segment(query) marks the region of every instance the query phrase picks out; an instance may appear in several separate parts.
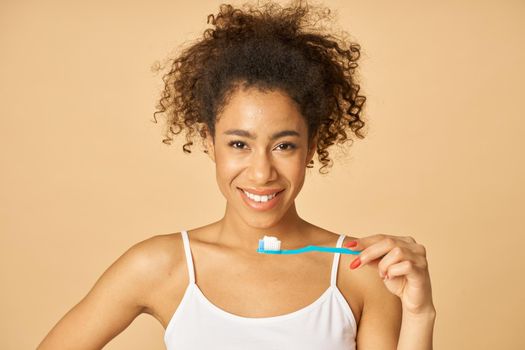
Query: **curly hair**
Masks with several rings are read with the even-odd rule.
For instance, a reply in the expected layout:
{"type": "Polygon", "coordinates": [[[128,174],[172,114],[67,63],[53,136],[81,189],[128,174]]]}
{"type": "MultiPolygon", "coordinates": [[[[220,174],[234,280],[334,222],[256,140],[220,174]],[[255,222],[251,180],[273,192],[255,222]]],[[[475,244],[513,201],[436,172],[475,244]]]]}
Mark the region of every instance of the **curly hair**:
{"type": "MultiPolygon", "coordinates": [[[[362,109],[367,97],[358,95],[360,87],[357,83],[356,71],[361,45],[346,39],[347,33],[343,31],[338,35],[326,30],[320,23],[332,19],[330,9],[320,6],[314,7],[300,0],[294,0],[287,8],[271,1],[255,4],[245,3],[240,9],[228,4],[221,4],[218,15],[209,14],[207,20],[213,27],[204,31],[203,38],[184,49],[178,57],[169,60],[171,69],[163,77],[164,87],[154,115],[155,124],[159,114],[165,116],[167,120],[164,143],[171,144],[172,136],[186,130],[186,143],[182,147],[184,152],[191,153],[190,147],[194,136],[200,135],[202,141],[209,132],[215,141],[215,122],[232,94],[240,87],[255,87],[262,91],[281,89],[297,103],[308,127],[308,145],[317,136],[317,152],[319,161],[322,165],[319,172],[334,165],[327,150],[330,146],[354,140],[347,136],[347,128],[360,138],[365,138],[361,131],[365,124],[362,118],[362,109]]],[[[163,69],[162,65],[157,65],[156,71],[163,69]]],[[[307,167],[312,168],[313,159],[307,167]]]]}

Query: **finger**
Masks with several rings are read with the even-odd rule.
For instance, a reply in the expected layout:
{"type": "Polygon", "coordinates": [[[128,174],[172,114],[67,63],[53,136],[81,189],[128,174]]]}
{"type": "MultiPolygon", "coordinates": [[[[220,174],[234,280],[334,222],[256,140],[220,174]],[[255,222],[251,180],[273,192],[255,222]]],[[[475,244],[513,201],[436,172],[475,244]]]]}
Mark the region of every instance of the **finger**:
{"type": "Polygon", "coordinates": [[[417,254],[423,257],[426,257],[426,248],[421,244],[415,243],[413,246],[413,251],[417,254]]]}
{"type": "Polygon", "coordinates": [[[377,259],[381,258],[385,256],[392,250],[397,247],[406,247],[406,243],[397,239],[390,237],[388,237],[362,250],[359,256],[362,265],[366,264],[377,259]]]}
{"type": "Polygon", "coordinates": [[[398,236],[398,238],[399,238],[407,243],[411,244],[415,244],[416,242],[416,240],[411,236],[398,236]]]}
{"type": "Polygon", "coordinates": [[[372,245],[385,239],[389,238],[394,239],[401,240],[407,243],[415,243],[414,237],[409,236],[399,236],[383,234],[376,234],[374,235],[368,236],[348,241],[342,246],[355,250],[363,250],[372,245]]]}
{"type": "Polygon", "coordinates": [[[385,238],[386,236],[387,235],[379,234],[375,234],[377,235],[373,235],[356,239],[345,243],[344,246],[355,250],[362,250],[375,243],[385,238]]]}
{"type": "Polygon", "coordinates": [[[405,260],[401,262],[390,266],[389,266],[386,273],[386,278],[391,279],[396,277],[405,276],[408,280],[412,280],[414,281],[419,279],[422,274],[422,270],[416,266],[416,264],[409,260],[405,260]]]}
{"type": "Polygon", "coordinates": [[[378,271],[381,278],[383,278],[387,273],[388,268],[393,265],[402,261],[407,260],[413,260],[417,257],[408,249],[397,246],[391,250],[382,258],[378,264],[378,271]]]}

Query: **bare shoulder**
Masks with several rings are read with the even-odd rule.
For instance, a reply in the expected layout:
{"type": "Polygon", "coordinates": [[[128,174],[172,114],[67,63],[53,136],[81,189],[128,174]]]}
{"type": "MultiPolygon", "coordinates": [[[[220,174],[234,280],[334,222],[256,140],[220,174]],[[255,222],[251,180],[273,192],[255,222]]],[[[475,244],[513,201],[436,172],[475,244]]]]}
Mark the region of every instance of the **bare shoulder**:
{"type": "Polygon", "coordinates": [[[182,251],[177,245],[180,234],[167,234],[154,236],[135,244],[128,249],[105,270],[85,297],[62,317],[40,344],[38,349],[42,350],[62,348],[101,348],[122,331],[140,314],[144,312],[150,312],[155,293],[162,289],[166,278],[180,263],[182,251]]]}
{"type": "MultiPolygon", "coordinates": [[[[142,295],[140,303],[143,307],[145,312],[153,314],[152,308],[154,307],[153,302],[158,291],[163,289],[165,284],[173,281],[173,275],[180,275],[179,271],[185,268],[185,258],[182,241],[180,233],[173,233],[169,234],[156,235],[137,243],[128,249],[123,255],[124,270],[141,280],[141,284],[134,287],[144,289],[136,295],[142,295]]],[[[181,277],[180,286],[184,282],[181,277]]]]}
{"type": "MultiPolygon", "coordinates": [[[[357,255],[341,254],[341,258],[338,276],[338,285],[343,295],[351,307],[358,324],[358,334],[357,338],[359,347],[374,348],[395,348],[399,333],[401,321],[401,302],[399,298],[388,290],[380,276],[378,271],[377,262],[358,267],[357,269],[350,269],[349,267],[353,260],[357,258],[357,255]],[[378,333],[383,336],[377,337],[378,333]]],[[[351,241],[354,237],[345,237],[345,242],[351,241]]]]}
{"type": "Polygon", "coordinates": [[[172,233],[168,234],[156,235],[139,242],[130,247],[123,255],[123,262],[129,270],[152,280],[165,278],[175,266],[184,261],[184,252],[182,248],[182,241],[180,233],[172,233]]]}

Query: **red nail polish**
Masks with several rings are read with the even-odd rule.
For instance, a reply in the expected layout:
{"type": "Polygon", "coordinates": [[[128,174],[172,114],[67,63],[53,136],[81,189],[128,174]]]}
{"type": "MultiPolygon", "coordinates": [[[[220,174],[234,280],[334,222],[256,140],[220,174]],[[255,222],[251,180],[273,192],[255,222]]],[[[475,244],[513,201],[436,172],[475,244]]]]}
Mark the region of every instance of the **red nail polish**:
{"type": "Polygon", "coordinates": [[[353,240],[355,241],[350,241],[345,243],[344,246],[345,247],[347,247],[348,248],[357,246],[357,241],[353,240]]]}
{"type": "Polygon", "coordinates": [[[354,269],[358,267],[359,265],[360,267],[361,262],[360,257],[357,257],[350,265],[350,269],[354,269]]]}

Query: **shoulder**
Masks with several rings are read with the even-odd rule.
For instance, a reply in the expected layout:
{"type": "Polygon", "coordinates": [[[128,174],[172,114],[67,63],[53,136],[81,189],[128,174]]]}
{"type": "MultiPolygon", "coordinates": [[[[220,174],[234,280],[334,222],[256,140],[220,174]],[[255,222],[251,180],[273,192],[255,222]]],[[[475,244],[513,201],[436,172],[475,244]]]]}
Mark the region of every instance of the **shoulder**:
{"type": "Polygon", "coordinates": [[[174,271],[183,267],[185,257],[180,233],[165,234],[152,236],[131,246],[111,265],[105,273],[113,277],[117,280],[121,281],[120,286],[126,288],[127,292],[133,294],[138,304],[147,309],[152,295],[161,286],[172,276],[174,271]]]}
{"type": "MultiPolygon", "coordinates": [[[[387,339],[395,341],[399,332],[401,320],[401,302],[399,298],[388,290],[385,285],[379,274],[377,263],[372,262],[353,270],[348,267],[357,256],[348,254],[341,254],[341,258],[338,276],[338,284],[344,297],[350,305],[355,315],[359,330],[358,335],[361,345],[366,344],[373,344],[374,335],[381,334],[383,335],[382,339],[387,339]]],[[[351,241],[354,237],[345,237],[345,242],[351,241]]]]}
{"type": "Polygon", "coordinates": [[[154,276],[160,273],[162,274],[167,272],[184,259],[184,254],[182,242],[182,237],[180,233],[173,233],[169,234],[165,234],[152,236],[131,246],[123,255],[129,268],[135,272],[154,276]]]}
{"type": "MultiPolygon", "coordinates": [[[[105,270],[85,297],[76,305],[57,323],[38,347],[40,349],[75,348],[81,344],[83,348],[100,349],[130,324],[136,316],[142,313],[151,311],[150,303],[155,294],[165,283],[163,279],[180,265],[180,258],[183,253],[178,245],[180,234],[154,236],[135,244],[128,249],[105,270]]],[[[179,277],[176,282],[183,282],[179,277]]]]}

